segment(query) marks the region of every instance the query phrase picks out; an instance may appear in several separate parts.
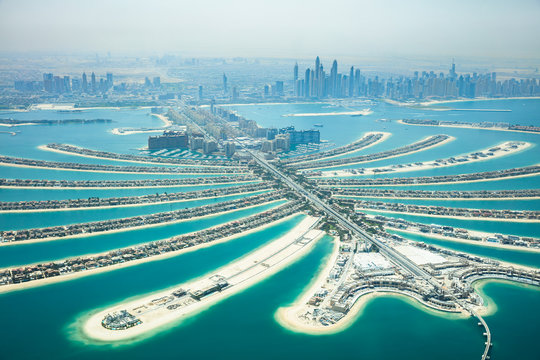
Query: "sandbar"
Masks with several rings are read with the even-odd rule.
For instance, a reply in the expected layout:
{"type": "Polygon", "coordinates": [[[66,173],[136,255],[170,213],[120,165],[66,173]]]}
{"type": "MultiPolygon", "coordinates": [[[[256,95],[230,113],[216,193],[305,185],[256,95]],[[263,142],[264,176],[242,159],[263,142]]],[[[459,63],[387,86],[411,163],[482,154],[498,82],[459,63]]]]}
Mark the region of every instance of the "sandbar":
{"type": "Polygon", "coordinates": [[[306,254],[312,247],[325,233],[320,230],[311,230],[313,226],[317,224],[319,218],[308,216],[298,225],[285,235],[235,261],[200,278],[133,300],[98,312],[90,317],[85,323],[82,329],[83,334],[93,340],[104,342],[112,342],[150,336],[155,330],[175,325],[181,320],[198,313],[227,298],[246,289],[283,269],[306,254]],[[181,287],[185,289],[201,288],[208,284],[209,278],[217,274],[228,280],[229,286],[220,291],[204,297],[199,301],[193,301],[176,309],[168,310],[165,306],[148,308],[154,299],[169,296],[174,288],[181,287]],[[142,324],[123,330],[108,330],[101,325],[101,321],[106,314],[123,309],[127,309],[142,320],[142,324]],[[297,243],[300,238],[307,239],[297,243]]]}

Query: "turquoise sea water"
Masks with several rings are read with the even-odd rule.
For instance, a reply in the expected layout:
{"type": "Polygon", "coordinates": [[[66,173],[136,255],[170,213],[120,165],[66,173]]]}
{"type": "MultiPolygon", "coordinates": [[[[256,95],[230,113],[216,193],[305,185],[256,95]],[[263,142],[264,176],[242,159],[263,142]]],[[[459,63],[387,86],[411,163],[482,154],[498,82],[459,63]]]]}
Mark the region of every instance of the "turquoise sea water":
{"type": "MultiPolygon", "coordinates": [[[[79,332],[80,321],[90,313],[132,297],[163,289],[208,273],[284,234],[303,218],[299,216],[278,225],[225,243],[178,256],[57,284],[0,295],[0,342],[2,359],[145,359],[154,357],[208,359],[302,359],[306,358],[419,359],[478,359],[483,350],[484,339],[474,320],[429,312],[414,302],[390,296],[383,296],[371,301],[348,329],[333,335],[315,336],[295,333],[281,327],[273,317],[277,309],[294,301],[317,272],[333,247],[330,238],[323,238],[308,255],[281,272],[254,286],[181,323],[138,342],[116,346],[88,343],[79,332]]],[[[401,157],[355,166],[367,167],[432,160],[483,149],[508,140],[528,141],[536,145],[527,151],[490,161],[427,171],[382,175],[378,177],[441,175],[495,170],[539,163],[540,135],[477,130],[406,126],[394,121],[403,118],[425,118],[477,122],[488,121],[540,126],[540,100],[505,100],[447,104],[443,106],[458,109],[477,108],[512,109],[507,112],[438,111],[398,107],[380,102],[356,106],[353,111],[370,107],[374,113],[367,116],[283,117],[284,114],[344,111],[351,110],[324,104],[299,104],[238,106],[234,110],[264,126],[294,126],[303,130],[322,123],[321,137],[339,146],[354,141],[368,131],[385,131],[394,133],[388,140],[354,155],[372,153],[410,144],[433,134],[449,134],[457,139],[440,147],[401,157]],[[393,122],[378,122],[388,118],[393,122]]],[[[148,134],[116,136],[109,132],[114,127],[160,127],[162,122],[148,114],[148,109],[101,110],[70,114],[42,111],[1,115],[18,119],[111,118],[115,123],[107,124],[17,127],[17,136],[1,135],[0,154],[54,161],[131,165],[126,163],[93,159],[41,151],[36,147],[50,142],[67,143],[100,150],[134,154],[145,144],[148,134]]],[[[540,359],[536,326],[540,321],[540,290],[511,283],[489,282],[481,289],[499,309],[486,318],[494,337],[493,359],[540,359]]],[[[156,228],[34,244],[0,247],[0,267],[52,260],[98,252],[160,239],[212,226],[265,210],[269,205],[220,216],[156,228]]],[[[206,202],[102,210],[27,214],[0,214],[1,229],[13,229],[115,218],[198,205],[206,202]]],[[[10,201],[144,195],[159,192],[193,191],[214,186],[188,188],[77,190],[0,189],[0,201],[10,201]]],[[[9,178],[84,180],[181,177],[176,175],[114,174],[0,167],[0,177],[9,178]]],[[[538,224],[462,221],[410,216],[413,221],[443,224],[486,231],[533,236],[540,234],[538,224]]],[[[401,187],[395,189],[448,190],[527,189],[540,188],[540,176],[526,178],[465,184],[401,187]]],[[[437,245],[519,264],[540,267],[540,260],[537,254],[445,242],[437,245]]],[[[447,206],[488,207],[539,210],[540,201],[410,202],[447,206]]]]}

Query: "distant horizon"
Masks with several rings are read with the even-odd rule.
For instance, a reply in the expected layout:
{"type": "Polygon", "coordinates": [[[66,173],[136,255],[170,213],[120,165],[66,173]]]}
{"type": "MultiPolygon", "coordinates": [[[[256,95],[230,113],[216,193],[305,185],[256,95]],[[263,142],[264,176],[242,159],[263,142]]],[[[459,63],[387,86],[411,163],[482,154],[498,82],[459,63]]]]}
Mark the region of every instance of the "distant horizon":
{"type": "Polygon", "coordinates": [[[181,53],[191,57],[223,57],[308,59],[317,55],[324,57],[406,57],[455,58],[525,59],[536,61],[540,60],[540,24],[537,20],[540,13],[540,2],[532,0],[519,1],[519,6],[500,0],[491,1],[487,3],[458,0],[449,3],[424,0],[412,0],[405,3],[395,0],[387,0],[379,2],[340,0],[331,4],[320,0],[311,1],[309,6],[297,1],[276,0],[272,2],[260,1],[236,0],[224,3],[214,0],[192,2],[161,0],[150,2],[139,0],[94,1],[90,3],[61,0],[40,1],[34,0],[0,0],[0,47],[4,53],[76,53],[80,52],[130,54],[152,54],[181,53]]]}

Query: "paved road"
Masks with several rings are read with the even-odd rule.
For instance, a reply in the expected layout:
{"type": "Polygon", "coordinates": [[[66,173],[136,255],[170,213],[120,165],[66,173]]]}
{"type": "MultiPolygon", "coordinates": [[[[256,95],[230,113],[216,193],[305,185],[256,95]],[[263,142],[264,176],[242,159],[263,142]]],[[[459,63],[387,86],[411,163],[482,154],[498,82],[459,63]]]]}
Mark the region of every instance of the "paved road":
{"type": "Polygon", "coordinates": [[[440,288],[440,284],[436,281],[426,272],[410,260],[380,240],[368,234],[357,225],[338,212],[332,207],[318,197],[308,191],[302,186],[294,181],[288,176],[284,174],[265,160],[258,154],[252,150],[246,149],[259,164],[284,182],[292,189],[303,196],[318,208],[333,218],[344,227],[360,238],[377,246],[381,252],[397,265],[416,276],[424,279],[437,288],[440,288]]]}

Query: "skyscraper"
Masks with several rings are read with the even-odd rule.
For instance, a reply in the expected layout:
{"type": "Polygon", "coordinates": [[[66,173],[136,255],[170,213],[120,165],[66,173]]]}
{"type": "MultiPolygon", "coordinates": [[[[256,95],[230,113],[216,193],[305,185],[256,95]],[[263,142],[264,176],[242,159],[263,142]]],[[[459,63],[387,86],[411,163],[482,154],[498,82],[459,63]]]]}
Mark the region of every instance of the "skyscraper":
{"type": "Polygon", "coordinates": [[[96,77],[94,72],[92,72],[91,75],[91,88],[92,92],[96,92],[96,77]]]}
{"type": "Polygon", "coordinates": [[[337,60],[334,60],[332,66],[330,76],[330,87],[331,87],[329,96],[330,95],[336,97],[338,96],[337,92],[338,86],[338,69],[337,60]]]}
{"type": "Polygon", "coordinates": [[[348,95],[349,97],[353,97],[354,95],[354,67],[352,66],[351,65],[349,77],[349,82],[348,95]]]}
{"type": "Polygon", "coordinates": [[[309,98],[311,95],[311,91],[310,93],[311,88],[310,86],[311,82],[310,80],[311,70],[308,68],[305,73],[304,92],[304,97],[309,98]]]}
{"type": "Polygon", "coordinates": [[[226,94],[228,91],[227,77],[225,73],[223,73],[223,92],[226,94]]]}
{"type": "Polygon", "coordinates": [[[107,88],[109,89],[113,87],[113,74],[110,72],[109,71],[106,75],[107,81],[107,88]]]}
{"type": "Polygon", "coordinates": [[[198,96],[199,100],[202,100],[203,98],[203,86],[201,85],[199,85],[198,90],[198,96]]]}
{"type": "Polygon", "coordinates": [[[48,92],[52,92],[54,87],[53,78],[53,74],[51,73],[44,73],[43,76],[43,86],[44,90],[48,92]]]}
{"type": "Polygon", "coordinates": [[[298,79],[298,65],[299,64],[295,63],[294,70],[293,79],[295,83],[298,79]]]}
{"type": "Polygon", "coordinates": [[[83,92],[87,92],[88,88],[87,76],[86,73],[83,72],[82,77],[82,90],[83,92]]]}

